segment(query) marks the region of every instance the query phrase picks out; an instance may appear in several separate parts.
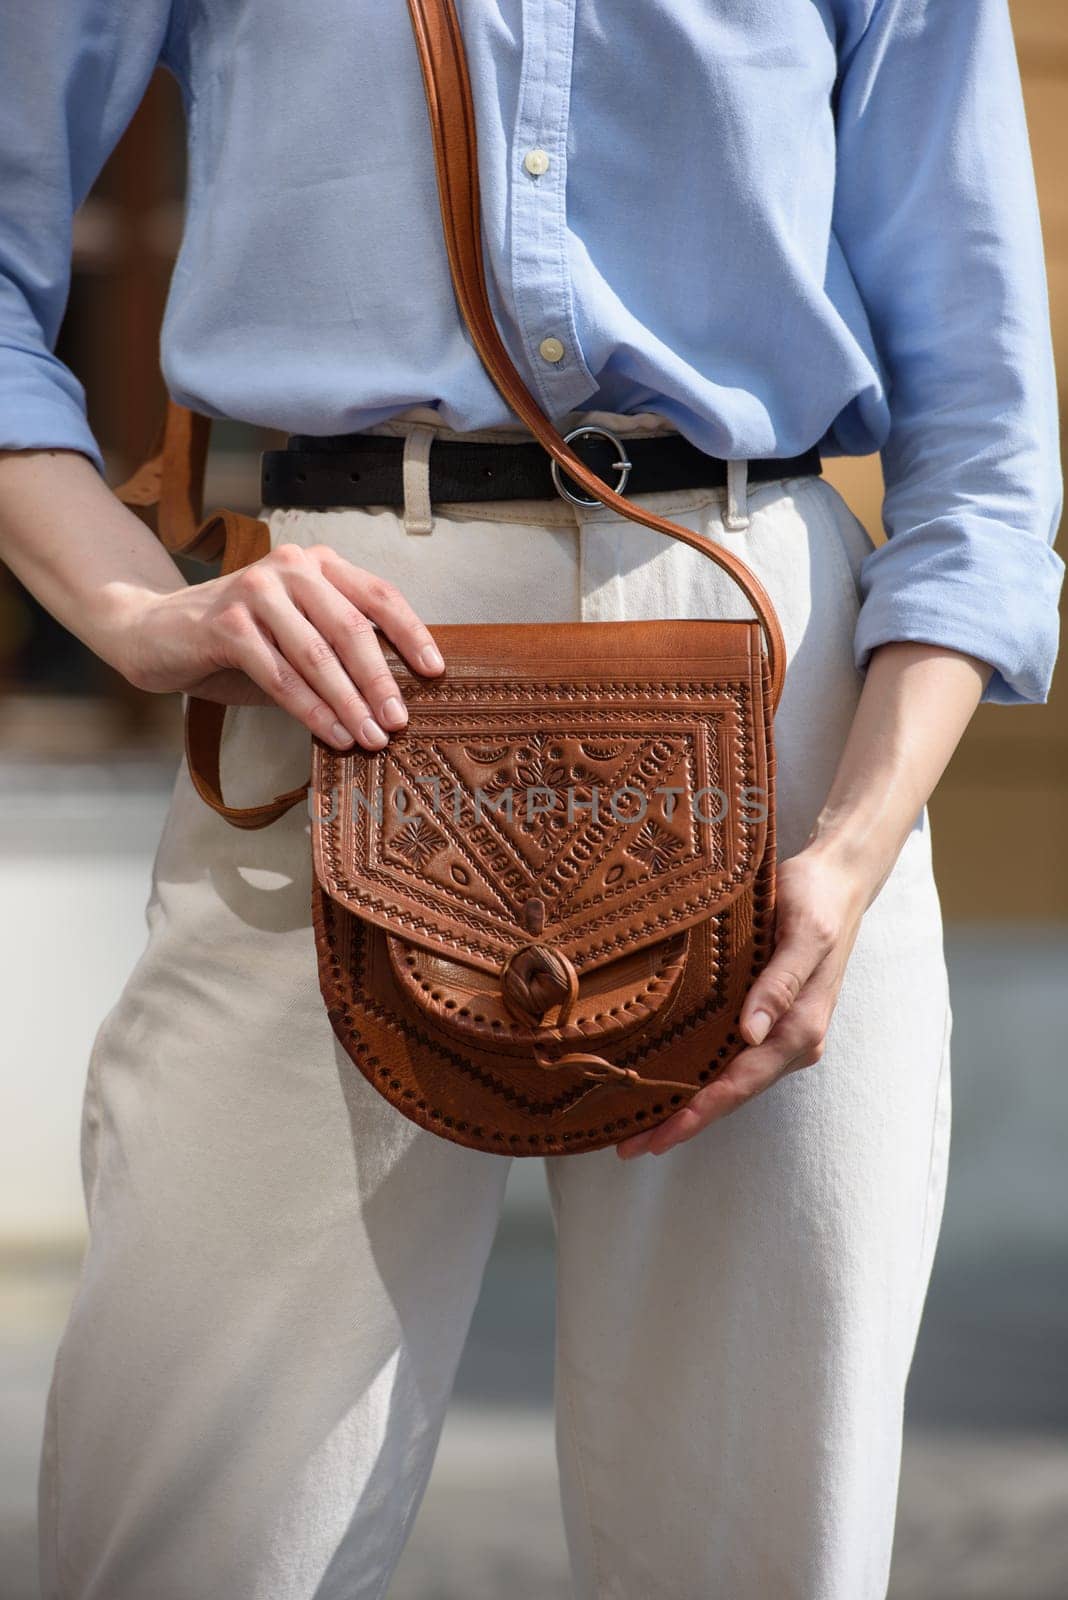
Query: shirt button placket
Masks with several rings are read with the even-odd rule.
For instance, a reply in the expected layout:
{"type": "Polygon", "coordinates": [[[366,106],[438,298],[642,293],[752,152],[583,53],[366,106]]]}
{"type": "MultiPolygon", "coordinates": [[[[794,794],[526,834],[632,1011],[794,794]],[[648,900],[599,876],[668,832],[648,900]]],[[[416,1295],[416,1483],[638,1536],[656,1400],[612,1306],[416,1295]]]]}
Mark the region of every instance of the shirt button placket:
{"type": "Polygon", "coordinates": [[[523,0],[523,69],[513,137],[516,165],[513,169],[511,271],[515,312],[536,390],[546,411],[557,416],[575,407],[597,387],[578,347],[572,307],[565,232],[566,142],[574,32],[574,0],[523,0]]]}

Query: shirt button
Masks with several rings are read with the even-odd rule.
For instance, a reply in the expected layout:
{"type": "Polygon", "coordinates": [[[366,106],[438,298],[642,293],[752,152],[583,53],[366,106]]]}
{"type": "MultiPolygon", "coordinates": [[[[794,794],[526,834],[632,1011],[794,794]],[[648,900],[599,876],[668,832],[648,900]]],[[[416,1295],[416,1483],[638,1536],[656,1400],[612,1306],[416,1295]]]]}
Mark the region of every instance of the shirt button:
{"type": "Polygon", "coordinates": [[[548,170],[550,163],[549,155],[543,149],[535,148],[527,151],[523,162],[524,166],[529,173],[536,176],[542,175],[548,170]]]}
{"type": "Polygon", "coordinates": [[[564,346],[560,340],[553,336],[548,336],[541,341],[539,347],[540,354],[547,362],[556,363],[562,359],[565,353],[564,346]]]}

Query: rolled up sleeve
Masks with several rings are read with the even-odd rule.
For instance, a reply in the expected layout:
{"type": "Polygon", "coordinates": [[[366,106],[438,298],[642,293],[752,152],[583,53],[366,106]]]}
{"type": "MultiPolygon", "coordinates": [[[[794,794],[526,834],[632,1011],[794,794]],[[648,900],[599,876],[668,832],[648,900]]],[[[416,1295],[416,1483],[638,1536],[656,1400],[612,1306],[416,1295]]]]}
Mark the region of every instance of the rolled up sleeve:
{"type": "Polygon", "coordinates": [[[53,352],[70,290],[73,217],[140,102],[165,43],[171,0],[6,0],[0,10],[0,449],[62,447],[81,451],[104,473],[101,449],[88,424],[83,386],[53,352]]]}
{"type": "Polygon", "coordinates": [[[1058,603],[1065,565],[1053,547],[1062,508],[1057,399],[1043,246],[1028,133],[1007,0],[874,0],[841,50],[836,106],[839,157],[834,226],[869,317],[889,400],[890,426],[882,451],[886,542],[865,557],[860,574],[862,603],[855,636],[855,660],[862,669],[878,644],[912,639],[967,652],[994,666],[983,700],[1006,704],[1046,701],[1059,643],[1058,603]]]}

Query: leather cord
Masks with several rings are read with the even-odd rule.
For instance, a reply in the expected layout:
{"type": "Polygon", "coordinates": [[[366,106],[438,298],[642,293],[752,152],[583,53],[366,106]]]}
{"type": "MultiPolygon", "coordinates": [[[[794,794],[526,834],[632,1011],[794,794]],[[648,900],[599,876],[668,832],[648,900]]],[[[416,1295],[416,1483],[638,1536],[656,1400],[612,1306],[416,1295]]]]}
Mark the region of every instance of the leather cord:
{"type": "Polygon", "coordinates": [[[114,493],[128,505],[156,515],[145,517],[169,553],[193,556],[210,562],[223,552],[213,538],[218,531],[202,521],[204,477],[212,419],[170,400],[149,457],[114,493]]]}
{"type": "MultiPolygon", "coordinates": [[[[533,1061],[544,1070],[551,1072],[563,1067],[581,1066],[586,1069],[582,1075],[591,1088],[612,1083],[680,1090],[692,1093],[693,1083],[644,1076],[633,1069],[617,1065],[598,1054],[586,1051],[569,1051],[556,1058],[549,1058],[537,1043],[532,1048],[533,1061]]],[[[562,1033],[570,1019],[579,995],[579,977],[573,962],[561,951],[549,946],[534,946],[529,949],[544,951],[545,959],[559,970],[567,986],[567,994],[558,1007],[558,1014],[552,1027],[545,1030],[544,1042],[560,1042],[562,1033]]],[[[506,981],[502,989],[506,1002],[509,998],[506,973],[506,981]]]]}
{"type": "Polygon", "coordinates": [[[621,496],[594,473],[568,445],[536,403],[514,365],[497,328],[488,298],[481,245],[481,219],[474,110],[460,27],[453,0],[408,0],[424,81],[433,141],[441,209],[451,270],[459,306],[487,370],[507,403],[572,479],[612,510],[690,546],[728,572],[745,594],[762,625],[769,661],[771,705],[777,707],[785,679],[786,642],[771,597],[745,563],[731,552],[621,496]]]}

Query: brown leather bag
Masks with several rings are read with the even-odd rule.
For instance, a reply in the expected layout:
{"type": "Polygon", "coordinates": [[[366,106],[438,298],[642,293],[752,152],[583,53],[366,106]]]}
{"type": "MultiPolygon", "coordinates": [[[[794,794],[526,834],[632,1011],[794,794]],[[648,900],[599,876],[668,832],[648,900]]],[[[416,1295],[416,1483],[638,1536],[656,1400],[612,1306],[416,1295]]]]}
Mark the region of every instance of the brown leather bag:
{"type": "MultiPolygon", "coordinates": [[[[512,409],[577,485],[623,515],[689,545],[730,573],[753,605],[755,620],[435,626],[447,669],[441,678],[420,679],[387,647],[410,720],[382,752],[339,752],[313,737],[310,784],[252,808],[229,807],[220,793],[219,762],[224,706],[189,698],[185,750],[192,779],[204,800],[236,827],[263,828],[308,795],[312,842],[312,909],[321,989],[337,1039],[369,1082],[408,1118],[459,1144],[507,1155],[563,1154],[611,1145],[669,1116],[743,1048],[737,1020],[745,994],[770,955],[775,899],[775,793],[772,721],[784,675],[785,645],[772,603],[754,574],[726,548],[621,497],[585,465],[540,411],[510,359],[493,319],[483,274],[474,118],[463,45],[452,0],[408,0],[427,94],[446,243],[459,306],[484,364],[512,409]]],[[[226,510],[198,522],[209,421],[171,403],[157,452],[118,492],[130,505],[158,505],[157,531],[170,550],[222,560],[232,571],[270,550],[267,524],[226,510]]]]}

